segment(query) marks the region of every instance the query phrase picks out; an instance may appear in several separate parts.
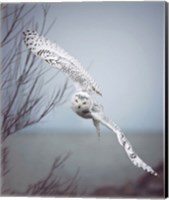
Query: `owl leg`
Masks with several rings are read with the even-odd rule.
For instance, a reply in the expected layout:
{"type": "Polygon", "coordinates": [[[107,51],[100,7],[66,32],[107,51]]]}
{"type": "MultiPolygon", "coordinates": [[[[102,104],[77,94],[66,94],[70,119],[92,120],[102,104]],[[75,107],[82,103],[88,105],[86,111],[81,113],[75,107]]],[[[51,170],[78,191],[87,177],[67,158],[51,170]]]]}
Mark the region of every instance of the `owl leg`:
{"type": "Polygon", "coordinates": [[[96,129],[97,134],[99,139],[100,139],[100,126],[99,121],[93,119],[93,123],[96,129]]]}

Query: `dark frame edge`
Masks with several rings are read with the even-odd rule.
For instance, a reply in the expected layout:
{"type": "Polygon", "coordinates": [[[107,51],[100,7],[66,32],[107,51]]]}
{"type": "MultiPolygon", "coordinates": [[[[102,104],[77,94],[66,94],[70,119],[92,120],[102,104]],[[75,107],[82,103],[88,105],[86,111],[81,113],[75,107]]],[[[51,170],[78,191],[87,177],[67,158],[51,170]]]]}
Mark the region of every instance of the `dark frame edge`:
{"type": "Polygon", "coordinates": [[[164,37],[165,41],[165,111],[164,109],[165,115],[165,172],[164,176],[165,182],[165,197],[168,197],[168,12],[169,6],[168,2],[165,2],[165,39],[164,37]]]}

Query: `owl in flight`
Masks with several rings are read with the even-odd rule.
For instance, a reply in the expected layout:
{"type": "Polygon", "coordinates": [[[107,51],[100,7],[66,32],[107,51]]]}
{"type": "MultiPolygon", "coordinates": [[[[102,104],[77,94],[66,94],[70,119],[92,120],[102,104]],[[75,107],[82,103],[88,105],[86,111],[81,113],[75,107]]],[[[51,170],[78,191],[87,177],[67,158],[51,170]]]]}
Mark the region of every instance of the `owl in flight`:
{"type": "Polygon", "coordinates": [[[32,31],[26,30],[28,31],[23,32],[24,36],[24,41],[27,47],[31,52],[45,61],[50,65],[58,69],[67,75],[74,83],[76,90],[72,97],[71,102],[71,107],[74,112],[81,117],[88,119],[92,119],[94,125],[96,129],[98,136],[100,136],[100,124],[104,125],[113,132],[115,133],[120,144],[123,147],[132,163],[136,166],[141,168],[146,171],[156,176],[158,174],[138,156],[134,151],[130,143],[126,137],[121,129],[113,122],[108,119],[104,113],[103,106],[97,103],[91,95],[102,95],[100,90],[96,83],[88,73],[76,59],[71,56],[65,51],[62,48],[48,40],[44,37],[39,35],[36,31],[32,31]]]}

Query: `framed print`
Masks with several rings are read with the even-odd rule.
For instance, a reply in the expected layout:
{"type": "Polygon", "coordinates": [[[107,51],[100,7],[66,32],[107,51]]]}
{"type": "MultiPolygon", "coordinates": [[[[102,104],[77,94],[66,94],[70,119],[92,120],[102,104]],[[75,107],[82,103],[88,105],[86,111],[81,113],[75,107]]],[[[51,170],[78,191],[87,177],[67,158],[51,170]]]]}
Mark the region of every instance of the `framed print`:
{"type": "Polygon", "coordinates": [[[168,117],[168,28],[168,4],[163,1],[148,2],[67,2],[45,3],[1,3],[1,117],[1,196],[75,197],[116,198],[161,198],[167,196],[165,185],[168,176],[167,169],[167,136],[168,127],[167,123],[168,117]]]}

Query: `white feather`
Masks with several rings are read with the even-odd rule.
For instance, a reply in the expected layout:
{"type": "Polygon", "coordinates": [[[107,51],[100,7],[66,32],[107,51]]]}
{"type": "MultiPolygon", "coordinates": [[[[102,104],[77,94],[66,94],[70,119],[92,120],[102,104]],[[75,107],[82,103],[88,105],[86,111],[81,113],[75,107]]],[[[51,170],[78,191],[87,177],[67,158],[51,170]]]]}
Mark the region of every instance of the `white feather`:
{"type": "Polygon", "coordinates": [[[42,36],[38,35],[38,33],[34,31],[31,31],[27,30],[24,34],[24,40],[27,47],[36,55],[50,64],[50,65],[59,69],[69,76],[69,78],[79,85],[78,89],[79,88],[81,88],[81,91],[85,91],[89,93],[90,94],[97,94],[101,95],[101,92],[95,81],[94,81],[88,73],[76,59],[71,56],[65,51],[60,47],[54,43],[51,42],[42,36]]]}
{"type": "Polygon", "coordinates": [[[100,136],[100,124],[105,126],[115,133],[120,144],[123,147],[132,163],[136,166],[141,168],[146,171],[156,176],[158,174],[154,170],[141,159],[134,151],[130,143],[126,137],[123,132],[114,122],[110,122],[110,120],[105,116],[103,106],[94,102],[90,95],[91,94],[101,94],[99,89],[95,82],[76,59],[71,56],[65,51],[54,43],[53,43],[46,39],[42,36],[39,36],[37,32],[33,31],[25,31],[24,34],[24,40],[27,47],[36,55],[50,64],[50,65],[59,69],[65,73],[71,79],[77,84],[79,89],[80,87],[80,92],[78,91],[74,94],[71,102],[72,104],[72,109],[75,113],[84,118],[92,118],[93,122],[99,136],[100,136]]]}

